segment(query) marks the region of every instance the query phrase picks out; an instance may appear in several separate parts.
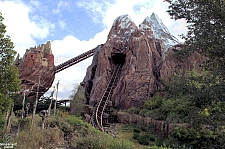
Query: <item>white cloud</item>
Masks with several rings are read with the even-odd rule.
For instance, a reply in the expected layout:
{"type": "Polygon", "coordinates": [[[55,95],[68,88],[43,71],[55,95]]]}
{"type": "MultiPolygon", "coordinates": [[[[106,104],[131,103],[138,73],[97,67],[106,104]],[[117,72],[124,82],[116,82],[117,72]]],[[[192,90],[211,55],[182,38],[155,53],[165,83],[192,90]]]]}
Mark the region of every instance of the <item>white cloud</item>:
{"type": "MultiPolygon", "coordinates": [[[[80,40],[73,36],[67,36],[62,40],[56,40],[52,41],[51,46],[52,44],[52,50],[54,54],[55,58],[55,65],[57,65],[72,58],[81,54],[96,47],[98,45],[105,43],[106,41],[107,36],[109,32],[109,29],[102,30],[104,31],[98,33],[92,38],[87,41],[83,40],[80,40]]],[[[60,80],[60,84],[59,89],[60,92],[65,94],[65,92],[67,92],[69,97],[70,93],[68,91],[69,88],[70,92],[73,88],[73,83],[79,84],[83,79],[86,74],[86,70],[89,65],[90,65],[92,61],[92,57],[91,57],[79,63],[56,74],[55,79],[53,86],[57,83],[58,80],[60,80]]]]}
{"type": "MultiPolygon", "coordinates": [[[[80,7],[84,8],[89,15],[93,20],[96,23],[102,23],[106,28],[110,28],[112,26],[113,22],[117,17],[121,15],[128,14],[136,24],[137,26],[143,22],[146,17],[151,15],[154,12],[161,18],[163,23],[167,26],[170,31],[174,31],[174,26],[179,26],[179,28],[185,28],[185,24],[182,24],[175,21],[171,19],[169,15],[166,11],[168,9],[169,3],[165,2],[163,2],[163,0],[129,0],[129,2],[122,0],[116,0],[108,2],[102,0],[102,1],[93,0],[91,1],[87,0],[84,0],[77,2],[77,6],[80,7]]],[[[175,36],[184,32],[184,30],[176,30],[176,32],[175,36]]]]}
{"type": "Polygon", "coordinates": [[[30,3],[35,7],[40,7],[40,2],[36,0],[30,0],[30,3]]]}
{"type": "Polygon", "coordinates": [[[59,25],[62,30],[65,28],[66,24],[64,21],[60,20],[59,21],[59,25]]]}
{"type": "Polygon", "coordinates": [[[69,8],[69,2],[61,0],[60,0],[57,5],[57,8],[52,10],[53,13],[56,14],[60,14],[61,10],[61,9],[65,9],[69,8]]]}
{"type": "Polygon", "coordinates": [[[36,45],[36,39],[42,39],[46,38],[49,34],[49,30],[50,26],[46,20],[39,20],[39,24],[33,21],[29,18],[29,13],[31,13],[31,8],[20,1],[16,0],[17,1],[0,1],[0,9],[4,18],[4,24],[8,27],[6,28],[7,32],[6,34],[10,36],[15,46],[15,50],[22,56],[28,47],[32,47],[36,45]]]}

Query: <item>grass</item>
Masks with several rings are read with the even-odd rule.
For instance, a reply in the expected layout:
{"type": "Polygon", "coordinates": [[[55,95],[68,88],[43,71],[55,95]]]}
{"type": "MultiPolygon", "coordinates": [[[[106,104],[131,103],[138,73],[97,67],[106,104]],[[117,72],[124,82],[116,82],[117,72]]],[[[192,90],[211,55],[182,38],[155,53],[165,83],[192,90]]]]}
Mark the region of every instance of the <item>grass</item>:
{"type": "Polygon", "coordinates": [[[15,149],[28,149],[33,148],[37,149],[41,148],[43,149],[58,148],[65,148],[88,149],[86,148],[95,149],[155,149],[160,149],[156,146],[154,146],[154,142],[150,142],[149,146],[139,144],[139,141],[133,138],[134,132],[142,135],[149,134],[146,132],[140,130],[137,126],[125,124],[117,124],[118,129],[119,133],[117,138],[113,138],[112,135],[100,131],[93,127],[89,124],[83,121],[81,117],[77,117],[72,115],[66,115],[62,112],[60,115],[55,117],[51,116],[45,119],[45,129],[41,131],[41,118],[37,115],[35,115],[33,128],[31,125],[31,118],[20,120],[19,121],[17,117],[13,117],[12,123],[15,125],[21,124],[20,130],[16,137],[14,141],[18,144],[15,147],[15,149]]]}
{"type": "MultiPolygon", "coordinates": [[[[118,135],[118,139],[125,141],[130,141],[134,143],[135,148],[142,149],[147,149],[150,147],[143,145],[139,144],[138,141],[133,139],[133,135],[134,127],[130,125],[122,124],[117,124],[118,129],[119,133],[118,135]]],[[[141,133],[143,133],[142,131],[141,133]]]]}

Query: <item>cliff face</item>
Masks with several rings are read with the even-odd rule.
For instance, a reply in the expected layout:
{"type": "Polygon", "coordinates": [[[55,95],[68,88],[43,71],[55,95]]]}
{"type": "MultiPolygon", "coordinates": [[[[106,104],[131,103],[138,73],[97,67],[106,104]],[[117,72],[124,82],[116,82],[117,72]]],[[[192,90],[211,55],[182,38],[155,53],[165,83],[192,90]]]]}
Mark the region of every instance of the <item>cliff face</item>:
{"type": "Polygon", "coordinates": [[[32,96],[36,94],[37,91],[39,91],[39,96],[43,95],[51,86],[54,80],[55,76],[54,56],[52,53],[50,40],[47,43],[37,47],[31,48],[29,50],[27,49],[23,57],[24,58],[19,58],[19,54],[16,60],[15,64],[18,68],[19,72],[19,77],[22,82],[22,91],[24,90],[28,90],[30,91],[25,93],[29,96],[32,96]],[[38,88],[39,85],[39,90],[38,88]]]}
{"type": "MultiPolygon", "coordinates": [[[[180,65],[185,65],[184,69],[193,68],[193,61],[177,61],[170,55],[174,52],[170,47],[178,43],[176,38],[170,34],[168,30],[158,17],[153,13],[152,16],[146,18],[138,28],[128,15],[118,17],[114,22],[107,39],[106,43],[98,47],[94,56],[92,64],[87,70],[86,76],[81,84],[85,87],[85,94],[89,104],[94,107],[103,94],[111,75],[111,72],[115,69],[115,65],[119,63],[123,64],[121,75],[113,94],[111,98],[114,108],[125,109],[132,107],[137,107],[143,104],[144,101],[152,96],[156,90],[162,87],[162,85],[159,80],[168,78],[180,65]]],[[[195,61],[200,58],[195,57],[195,61]]]]}

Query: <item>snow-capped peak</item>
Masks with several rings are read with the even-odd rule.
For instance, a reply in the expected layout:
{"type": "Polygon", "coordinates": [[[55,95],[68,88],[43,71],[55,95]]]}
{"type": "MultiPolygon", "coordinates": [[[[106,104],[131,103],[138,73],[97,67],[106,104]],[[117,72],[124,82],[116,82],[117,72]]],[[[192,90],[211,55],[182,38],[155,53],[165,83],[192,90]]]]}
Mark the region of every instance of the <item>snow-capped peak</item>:
{"type": "Polygon", "coordinates": [[[113,25],[117,25],[115,24],[120,23],[118,25],[121,29],[128,28],[133,24],[134,24],[132,20],[129,15],[125,14],[127,15],[122,15],[116,18],[113,24],[113,25]]]}
{"type": "Polygon", "coordinates": [[[167,28],[163,23],[161,19],[159,19],[158,15],[154,13],[152,13],[151,17],[147,16],[145,20],[143,22],[139,27],[142,29],[151,29],[153,32],[155,38],[163,40],[165,43],[167,48],[168,48],[174,45],[175,44],[179,43],[179,40],[177,38],[170,34],[169,30],[167,28]]]}

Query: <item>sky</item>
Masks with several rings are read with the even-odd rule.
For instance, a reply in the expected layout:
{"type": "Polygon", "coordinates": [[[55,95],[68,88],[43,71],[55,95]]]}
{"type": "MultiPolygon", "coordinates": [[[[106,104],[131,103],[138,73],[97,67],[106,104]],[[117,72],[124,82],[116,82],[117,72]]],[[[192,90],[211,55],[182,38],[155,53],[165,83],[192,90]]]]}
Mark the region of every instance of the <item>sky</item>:
{"type": "MultiPolygon", "coordinates": [[[[55,65],[59,64],[94,48],[98,45],[106,43],[107,36],[114,21],[118,16],[128,14],[137,26],[142,23],[147,16],[151,16],[152,12],[156,13],[169,30],[171,34],[175,36],[179,39],[178,35],[185,33],[187,30],[185,20],[172,20],[166,11],[170,5],[162,0],[83,0],[0,0],[0,11],[4,18],[3,22],[7,27],[7,35],[9,35],[14,43],[15,49],[22,57],[26,50],[26,49],[46,43],[47,41],[51,41],[52,52],[54,55],[55,61],[55,65]]],[[[58,99],[67,99],[72,93],[73,88],[81,83],[85,75],[87,67],[91,64],[92,58],[91,57],[56,74],[53,86],[55,86],[59,79],[59,86],[58,99]]],[[[52,90],[51,87],[48,92],[44,95],[48,96],[52,90]]]]}

